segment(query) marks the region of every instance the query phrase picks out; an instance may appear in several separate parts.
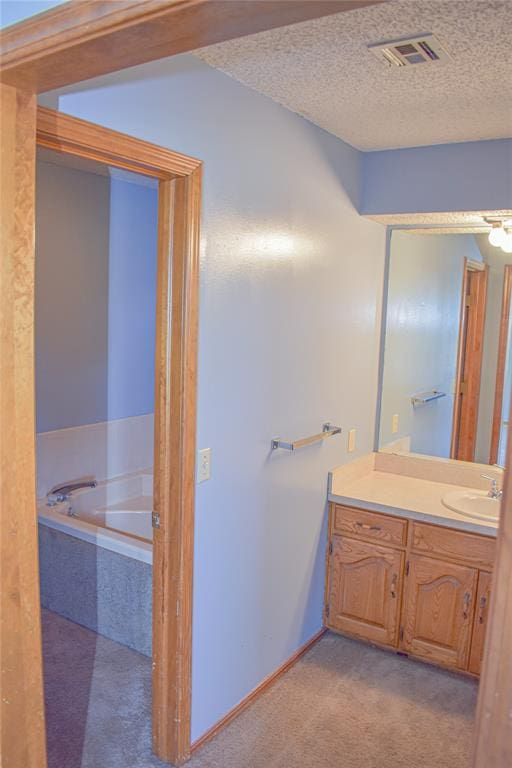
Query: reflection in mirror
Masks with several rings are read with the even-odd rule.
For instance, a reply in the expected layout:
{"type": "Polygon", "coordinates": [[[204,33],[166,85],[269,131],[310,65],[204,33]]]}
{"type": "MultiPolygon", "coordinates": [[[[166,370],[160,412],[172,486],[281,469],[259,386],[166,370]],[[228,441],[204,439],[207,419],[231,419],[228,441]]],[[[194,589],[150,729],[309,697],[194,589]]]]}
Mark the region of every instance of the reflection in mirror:
{"type": "Polygon", "coordinates": [[[407,452],[486,463],[503,463],[510,405],[510,390],[512,386],[512,332],[509,323],[512,285],[512,255],[490,244],[486,234],[432,234],[427,230],[420,231],[394,230],[392,234],[387,292],[383,371],[381,387],[379,450],[407,452]]]}
{"type": "Polygon", "coordinates": [[[512,285],[512,265],[505,265],[504,270],[500,330],[497,359],[497,369],[490,457],[490,462],[505,466],[506,447],[510,414],[510,404],[512,384],[512,352],[511,348],[512,332],[510,320],[512,285]]]}

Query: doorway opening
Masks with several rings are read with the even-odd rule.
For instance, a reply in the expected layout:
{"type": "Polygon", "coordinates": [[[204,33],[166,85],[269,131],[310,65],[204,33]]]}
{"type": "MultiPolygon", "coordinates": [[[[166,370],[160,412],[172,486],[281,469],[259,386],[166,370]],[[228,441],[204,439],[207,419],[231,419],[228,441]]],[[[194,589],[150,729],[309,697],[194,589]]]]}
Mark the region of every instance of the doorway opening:
{"type": "Polygon", "coordinates": [[[35,295],[37,474],[40,581],[48,761],[50,766],[81,766],[83,756],[101,752],[116,735],[117,708],[101,706],[106,696],[124,698],[128,721],[130,707],[137,707],[127,739],[142,740],[139,731],[150,718],[152,626],[151,622],[154,394],[158,188],[157,180],[41,147],[36,153],[36,276],[35,295]]]}
{"type": "MultiPolygon", "coordinates": [[[[87,182],[75,184],[80,203],[64,222],[77,224],[61,248],[51,247],[56,225],[49,226],[47,260],[55,262],[52,270],[39,259],[38,325],[45,316],[50,333],[41,335],[38,346],[39,417],[49,429],[39,439],[39,511],[42,534],[41,581],[43,603],[69,619],[151,657],[152,747],[159,759],[180,764],[190,755],[190,700],[197,333],[198,271],[201,165],[200,161],[44,108],[38,108],[36,139],[41,161],[48,166],[39,177],[82,173],[91,186],[116,185],[116,194],[103,190],[104,202],[117,217],[105,238],[105,213],[102,224],[81,221],[99,192],[87,194],[87,182]],[[75,586],[58,570],[65,560],[86,569],[75,586]],[[151,255],[137,253],[135,231],[145,244],[152,237],[151,255]],[[72,555],[55,549],[59,532],[73,548],[72,555]],[[69,425],[62,417],[82,409],[78,424],[69,425]],[[130,215],[119,202],[123,197],[131,201],[130,215]],[[77,250],[83,251],[80,269],[73,260],[77,250]],[[89,581],[89,594],[76,594],[89,581]],[[115,592],[123,594],[124,603],[112,599],[115,592]],[[154,421],[148,404],[154,398],[154,421]],[[81,366],[81,354],[90,365],[81,366]]],[[[64,192],[56,215],[63,213],[71,198],[64,192]]]]}

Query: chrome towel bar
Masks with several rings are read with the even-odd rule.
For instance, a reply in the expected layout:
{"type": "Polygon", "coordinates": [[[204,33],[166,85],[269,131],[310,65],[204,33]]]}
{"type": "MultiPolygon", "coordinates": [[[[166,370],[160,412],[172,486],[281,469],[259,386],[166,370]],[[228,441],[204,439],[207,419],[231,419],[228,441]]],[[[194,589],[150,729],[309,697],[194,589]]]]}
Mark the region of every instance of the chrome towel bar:
{"type": "Polygon", "coordinates": [[[283,441],[279,438],[272,439],[271,444],[271,449],[275,450],[279,448],[293,451],[308,445],[316,443],[341,432],[341,427],[334,426],[329,423],[324,423],[322,426],[322,432],[309,437],[304,438],[291,442],[287,442],[283,441]]]}
{"type": "Polygon", "coordinates": [[[436,390],[432,390],[427,392],[415,395],[411,397],[411,401],[414,406],[425,404],[432,401],[439,399],[446,396],[446,393],[436,390]]]}

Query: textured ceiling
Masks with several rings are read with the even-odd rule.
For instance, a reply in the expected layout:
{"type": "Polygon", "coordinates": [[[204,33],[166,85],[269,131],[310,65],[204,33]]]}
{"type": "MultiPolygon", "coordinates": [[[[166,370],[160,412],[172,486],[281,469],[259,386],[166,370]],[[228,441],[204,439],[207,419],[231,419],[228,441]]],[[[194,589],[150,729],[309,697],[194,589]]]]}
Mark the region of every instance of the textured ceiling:
{"type": "Polygon", "coordinates": [[[370,150],[509,137],[512,133],[512,0],[391,0],[385,4],[351,11],[222,43],[195,52],[202,60],[228,74],[360,149],[370,150]],[[448,61],[398,68],[386,67],[366,49],[368,43],[433,32],[451,57],[448,61]]]}

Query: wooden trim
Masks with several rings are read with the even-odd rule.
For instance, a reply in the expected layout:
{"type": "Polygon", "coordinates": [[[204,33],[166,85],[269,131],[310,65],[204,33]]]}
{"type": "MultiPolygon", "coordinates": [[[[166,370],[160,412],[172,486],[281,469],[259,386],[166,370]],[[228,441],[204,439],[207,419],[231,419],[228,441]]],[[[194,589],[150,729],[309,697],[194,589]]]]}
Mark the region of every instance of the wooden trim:
{"type": "Polygon", "coordinates": [[[474,461],[478,417],[485,319],[488,267],[476,266],[466,258],[465,262],[462,299],[461,324],[459,334],[459,343],[452,437],[452,458],[468,461],[474,461]],[[471,298],[471,305],[466,305],[471,298]],[[462,384],[464,384],[464,392],[462,393],[462,384]]]}
{"type": "Polygon", "coordinates": [[[512,609],[512,473],[511,469],[512,455],[512,441],[508,441],[504,490],[497,541],[497,550],[495,566],[493,572],[489,616],[482,671],[480,681],[475,727],[475,738],[472,763],[473,768],[501,768],[512,765],[512,609]]]}
{"type": "Polygon", "coordinates": [[[281,666],[268,676],[219,721],[214,725],[204,734],[192,744],[191,750],[193,754],[201,748],[237,717],[262,694],[281,676],[286,672],[319,641],[324,634],[329,630],[324,627],[285,661],[281,666]]]}
{"type": "Polygon", "coordinates": [[[107,128],[43,107],[37,107],[37,144],[64,153],[84,157],[138,173],[162,179],[168,179],[184,177],[190,174],[201,165],[200,161],[184,155],[107,128]]]}
{"type": "Polygon", "coordinates": [[[488,273],[488,266],[483,269],[471,269],[469,278],[471,295],[471,305],[469,309],[468,332],[466,345],[464,379],[466,390],[462,398],[462,402],[458,454],[457,458],[461,460],[474,461],[477,433],[483,352],[488,273]]]}
{"type": "Polygon", "coordinates": [[[23,93],[9,86],[0,85],[1,136],[0,216],[1,240],[0,285],[0,352],[2,363],[0,390],[0,469],[2,481],[0,485],[1,591],[1,740],[2,756],[5,766],[39,768],[46,767],[39,586],[35,467],[34,338],[34,220],[36,95],[23,93]]]}
{"type": "Polygon", "coordinates": [[[331,14],[381,3],[385,0],[118,0],[107,2],[96,0],[79,0],[55,8],[7,28],[0,34],[0,65],[4,82],[41,93],[111,72],[242,36],[331,14]]]}
{"type": "Polygon", "coordinates": [[[157,327],[156,401],[161,403],[159,418],[155,422],[155,509],[160,515],[160,527],[154,531],[153,569],[160,575],[154,581],[153,606],[153,744],[156,755],[178,765],[190,757],[192,609],[196,409],[199,242],[201,171],[197,169],[186,179],[160,182],[158,259],[160,280],[158,288],[157,327]],[[169,338],[167,331],[170,323],[172,331],[169,338]]]}
{"type": "Polygon", "coordinates": [[[454,398],[450,454],[450,458],[456,458],[458,450],[458,429],[460,421],[461,400],[460,393],[462,384],[464,353],[464,332],[467,308],[465,299],[468,291],[468,271],[469,260],[465,257],[463,269],[461,292],[459,320],[459,330],[457,356],[457,363],[454,398]]]}
{"type": "Polygon", "coordinates": [[[497,463],[501,427],[505,370],[507,355],[507,345],[509,329],[512,291],[512,265],[505,265],[504,270],[504,277],[502,297],[502,302],[500,326],[495,391],[492,428],[489,463],[492,465],[497,463]]]}

